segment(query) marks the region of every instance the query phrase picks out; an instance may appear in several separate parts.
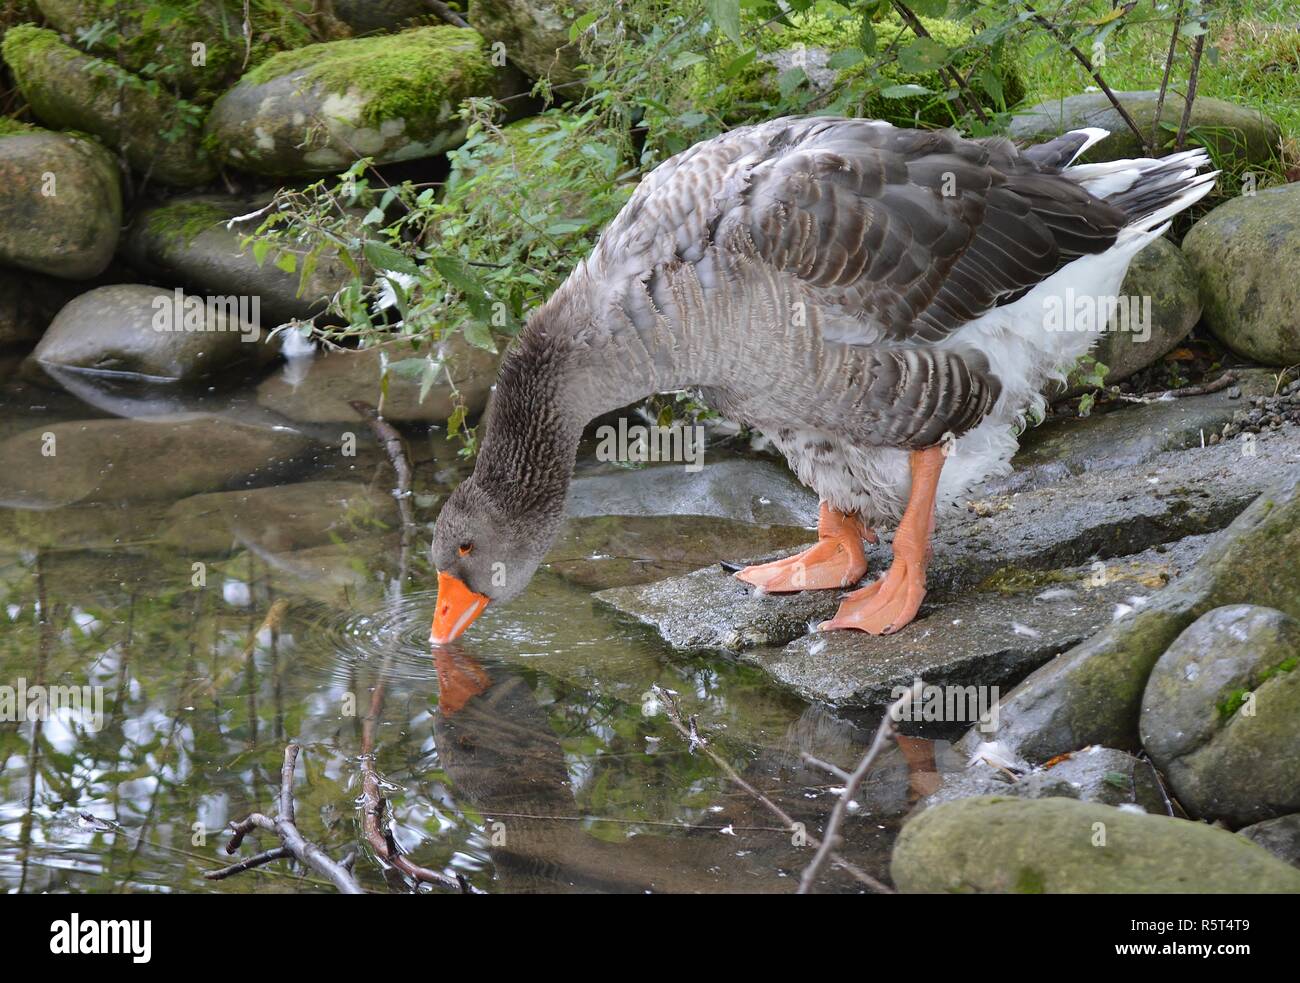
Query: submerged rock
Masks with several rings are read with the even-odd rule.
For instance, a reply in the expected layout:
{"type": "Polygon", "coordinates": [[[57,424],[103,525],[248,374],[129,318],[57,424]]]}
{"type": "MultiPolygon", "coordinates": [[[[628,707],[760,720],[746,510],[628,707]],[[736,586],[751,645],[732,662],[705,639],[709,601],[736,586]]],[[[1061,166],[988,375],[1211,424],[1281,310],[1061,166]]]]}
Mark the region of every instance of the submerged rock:
{"type": "Polygon", "coordinates": [[[474,31],[450,26],[413,29],[397,35],[360,38],[317,44],[275,56],[249,73],[214,105],[207,124],[209,138],[220,147],[224,160],[242,169],[272,177],[333,173],[366,156],[383,163],[434,156],[462,143],[467,124],[456,115],[459,104],[468,97],[506,94],[495,90],[506,75],[492,64],[484,39],[474,31]]]}
{"type": "Polygon", "coordinates": [[[259,298],[264,327],[269,329],[294,318],[306,319],[319,312],[352,277],[346,266],[335,255],[322,256],[304,285],[299,272],[287,273],[268,258],[261,266],[241,241],[259,224],[252,219],[231,229],[226,223],[233,217],[253,213],[267,204],[265,198],[216,195],[197,195],[174,199],[138,212],[123,244],[126,256],[142,270],[157,276],[165,282],[180,283],[197,292],[259,298]]]}
{"type": "Polygon", "coordinates": [[[25,25],[7,30],[1,50],[22,94],[40,120],[53,128],[83,131],[94,135],[121,152],[134,170],[160,183],[182,187],[204,184],[216,176],[216,167],[202,147],[201,109],[175,97],[165,89],[122,70],[116,63],[86,55],[62,42],[56,32],[25,25]]]}
{"type": "Polygon", "coordinates": [[[1289,184],[1229,200],[1198,221],[1184,238],[1183,249],[1196,272],[1205,309],[1205,322],[1221,341],[1243,356],[1267,365],[1288,366],[1300,362],[1300,284],[1294,276],[1279,273],[1300,268],[1300,184],[1289,184]]]}
{"type": "Polygon", "coordinates": [[[88,139],[23,126],[0,118],[0,212],[5,216],[0,228],[0,263],[69,279],[87,279],[102,273],[111,262],[117,243],[123,212],[117,163],[101,146],[88,139]]]}
{"type": "Polygon", "coordinates": [[[166,381],[188,381],[222,372],[241,362],[259,366],[275,357],[275,349],[266,343],[259,327],[241,318],[236,298],[177,297],[177,292],[135,283],[100,287],[75,298],[58,313],[31,357],[39,367],[133,374],[166,381]]]}
{"type": "Polygon", "coordinates": [[[185,97],[214,95],[238,78],[247,63],[254,66],[276,52],[307,45],[312,39],[303,16],[315,13],[311,0],[281,0],[243,4],[241,0],[170,0],[163,15],[156,0],[36,0],[37,5],[49,23],[66,35],[98,37],[92,48],[109,56],[131,72],[146,70],[165,87],[178,89],[185,97]],[[111,32],[92,30],[104,22],[112,22],[111,32]],[[245,12],[250,19],[246,42],[244,30],[245,12]]]}
{"type": "Polygon", "coordinates": [[[455,411],[457,393],[471,416],[482,410],[494,382],[498,356],[469,344],[459,332],[439,344],[433,359],[438,368],[425,398],[420,397],[429,354],[413,352],[408,342],[400,341],[362,350],[340,350],[327,353],[300,365],[292,363],[262,382],[257,389],[257,403],[294,421],[309,423],[346,423],[363,425],[349,401],[357,400],[379,404],[385,360],[388,366],[388,387],[382,404],[385,418],[396,421],[443,422],[455,411]]]}
{"type": "MultiPolygon", "coordinates": [[[[1085,127],[1101,127],[1112,134],[1083,154],[1081,161],[1097,162],[1147,156],[1137,135],[1126,124],[1105,93],[1095,92],[1048,100],[1014,115],[1009,124],[1008,135],[1023,146],[1044,142],[1064,132],[1085,127]]],[[[1234,161],[1250,165],[1263,165],[1279,157],[1281,130],[1275,122],[1259,111],[1211,97],[1197,96],[1193,104],[1187,143],[1191,146],[1207,146],[1218,161],[1234,161]]],[[[1158,132],[1158,146],[1163,149],[1173,146],[1176,133],[1156,126],[1157,90],[1114,92],[1147,139],[1158,132]]],[[[1162,107],[1160,122],[1178,127],[1184,111],[1183,102],[1176,93],[1169,91],[1162,107]]]]}
{"type": "MultiPolygon", "coordinates": [[[[1294,617],[1300,617],[1300,568],[1294,561],[1300,549],[1300,474],[1291,458],[1266,465],[1252,459],[1250,469],[1259,477],[1271,477],[1277,468],[1289,468],[1289,475],[1262,494],[1222,532],[1201,560],[1175,584],[1085,642],[1037,670],[1002,700],[995,740],[1009,754],[1037,763],[1091,744],[1135,749],[1143,694],[1153,666],[1177,636],[1203,614],[1225,604],[1252,603],[1275,607],[1294,617]]],[[[990,737],[970,732],[959,745],[968,752],[990,737]]],[[[1233,464],[1240,466],[1241,456],[1232,457],[1233,464]]]]}
{"type": "Polygon", "coordinates": [[[305,437],[287,429],[259,428],[213,417],[180,416],[145,420],[107,419],[54,423],[23,431],[0,443],[0,507],[50,509],[78,502],[127,502],[175,499],[210,491],[270,484],[299,469],[311,455],[312,445],[305,437]]]}
{"type": "Polygon", "coordinates": [[[903,893],[1181,893],[1191,894],[1300,892],[1300,873],[1242,837],[1198,823],[1061,798],[1029,800],[979,796],[946,803],[924,811],[904,825],[891,858],[891,876],[903,893]]]}
{"type": "Polygon", "coordinates": [[[1246,837],[1261,846],[1280,859],[1296,867],[1300,867],[1300,812],[1254,824],[1238,831],[1239,835],[1246,837]]]}
{"type": "Polygon", "coordinates": [[[391,495],[352,481],[312,481],[240,491],[216,492],[189,497],[174,504],[165,517],[160,539],[165,544],[197,554],[226,553],[235,542],[276,553],[297,550],[374,535],[397,520],[396,502],[391,495]]]}
{"type": "Polygon", "coordinates": [[[1219,607],[1201,616],[1175,639],[1153,668],[1143,696],[1140,729],[1143,746],[1166,775],[1180,803],[1195,817],[1223,821],[1235,827],[1300,811],[1300,755],[1282,750],[1300,748],[1300,621],[1274,609],[1243,604],[1219,607]]]}
{"type": "Polygon", "coordinates": [[[1066,798],[1112,806],[1135,806],[1154,814],[1165,814],[1166,803],[1151,765],[1125,752],[1093,745],[1067,756],[1051,765],[1034,769],[1012,781],[1008,774],[983,761],[978,760],[962,771],[943,775],[942,786],[917,804],[918,811],[959,799],[990,795],[1029,799],[1066,798]]]}

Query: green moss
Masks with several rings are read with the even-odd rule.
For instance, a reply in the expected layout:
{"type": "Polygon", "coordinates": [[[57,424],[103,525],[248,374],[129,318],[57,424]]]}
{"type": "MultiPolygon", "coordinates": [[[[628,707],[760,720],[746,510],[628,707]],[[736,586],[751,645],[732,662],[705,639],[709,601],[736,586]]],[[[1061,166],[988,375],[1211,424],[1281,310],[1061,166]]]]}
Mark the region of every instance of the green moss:
{"type": "Polygon", "coordinates": [[[180,88],[183,93],[207,103],[239,75],[246,63],[256,65],[274,53],[311,43],[312,37],[300,15],[311,13],[311,0],[254,0],[250,3],[251,45],[244,36],[243,0],[168,0],[162,3],[139,0],[45,0],[45,13],[53,25],[66,32],[84,37],[90,32],[96,38],[90,49],[112,57],[126,69],[180,88]],[[204,45],[205,65],[193,65],[194,44],[204,45]]]}
{"type": "Polygon", "coordinates": [[[229,219],[230,213],[213,203],[197,201],[182,201],[160,207],[149,212],[145,220],[146,227],[151,234],[164,238],[180,240],[188,246],[199,234],[229,219]]]}
{"type": "Polygon", "coordinates": [[[995,592],[1006,595],[1024,593],[1063,583],[1079,583],[1085,578],[1076,571],[1066,570],[1033,571],[1012,567],[1001,567],[977,585],[976,589],[985,592],[995,592]]]}
{"type": "Polygon", "coordinates": [[[10,117],[0,116],[0,137],[34,133],[40,132],[39,128],[10,117]]]}
{"type": "Polygon", "coordinates": [[[1045,879],[1042,872],[1033,868],[1025,867],[1018,871],[1012,892],[1019,894],[1042,894],[1046,893],[1045,879]]]}
{"type": "Polygon", "coordinates": [[[244,82],[259,84],[296,73],[307,81],[321,85],[328,91],[341,94],[357,88],[366,98],[363,121],[372,127],[386,120],[404,119],[418,138],[420,121],[427,121],[430,131],[461,101],[457,93],[490,91],[495,73],[481,37],[476,31],[450,26],[437,26],[409,30],[398,34],[320,43],[274,56],[245,76],[244,82]]]}

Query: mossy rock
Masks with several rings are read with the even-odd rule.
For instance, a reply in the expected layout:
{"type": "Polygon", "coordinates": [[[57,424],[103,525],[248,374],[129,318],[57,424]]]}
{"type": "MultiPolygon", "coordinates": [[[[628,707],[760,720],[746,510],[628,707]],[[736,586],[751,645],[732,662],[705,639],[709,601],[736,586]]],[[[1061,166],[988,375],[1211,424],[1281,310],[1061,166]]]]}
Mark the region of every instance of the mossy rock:
{"type": "Polygon", "coordinates": [[[570,27],[574,20],[586,13],[591,5],[589,0],[471,0],[467,21],[491,43],[499,42],[504,46],[507,57],[532,78],[548,79],[555,85],[570,83],[579,78],[578,67],[582,61],[579,45],[570,41],[570,27]]]}
{"type": "Polygon", "coordinates": [[[1220,607],[1206,614],[1184,630],[1157,662],[1145,689],[1141,719],[1142,744],[1167,777],[1181,804],[1195,817],[1223,821],[1234,828],[1300,811],[1300,754],[1277,753],[1284,748],[1300,748],[1300,622],[1275,609],[1243,604],[1220,607]]]}
{"type": "Polygon", "coordinates": [[[68,279],[88,279],[103,272],[112,259],[117,244],[122,217],[120,180],[116,162],[100,145],[86,138],[10,125],[0,135],[0,263],[68,279]]]}
{"type": "MultiPolygon", "coordinates": [[[[1104,93],[1096,92],[1045,101],[1016,114],[1009,123],[1008,136],[1024,146],[1042,142],[1069,130],[1085,127],[1102,127],[1111,133],[1082,156],[1081,161],[1096,162],[1146,156],[1142,141],[1128,126],[1104,93]]],[[[1257,110],[1202,95],[1194,100],[1188,135],[1188,146],[1206,146],[1219,168],[1234,170],[1249,167],[1266,168],[1278,158],[1281,133],[1277,123],[1257,110]]],[[[1149,140],[1156,134],[1156,90],[1116,92],[1116,97],[1149,140]]],[[[1172,148],[1184,109],[1182,100],[1172,91],[1167,94],[1161,112],[1161,122],[1175,130],[1159,129],[1156,146],[1162,151],[1172,148]]]]}
{"type": "Polygon", "coordinates": [[[448,26],[435,26],[382,36],[328,42],[277,55],[249,73],[216,103],[208,119],[208,138],[228,163],[254,173],[272,176],[310,175],[336,172],[364,156],[385,163],[437,155],[462,143],[467,127],[456,115],[459,104],[468,97],[504,94],[497,87],[508,74],[492,64],[487,45],[476,31],[448,26]]]}
{"type": "MultiPolygon", "coordinates": [[[[779,77],[793,68],[802,68],[811,86],[822,91],[841,86],[861,89],[861,95],[842,109],[859,117],[882,119],[898,125],[951,125],[957,112],[954,104],[942,97],[951,87],[938,72],[907,72],[895,61],[880,67],[877,84],[865,89],[862,85],[874,55],[846,68],[832,68],[835,54],[856,48],[859,42],[859,20],[855,17],[832,18],[821,14],[794,19],[794,26],[771,25],[758,34],[759,55],[729,80],[721,77],[721,67],[741,52],[732,45],[723,46],[721,57],[696,67],[692,88],[695,98],[712,107],[728,124],[751,122],[755,114],[779,102],[779,77]],[[930,93],[888,98],[880,93],[901,86],[920,86],[930,93]]],[[[921,22],[934,41],[957,53],[951,64],[965,75],[987,52],[968,47],[974,35],[969,26],[946,18],[922,18],[921,22]]],[[[995,99],[977,85],[974,90],[982,106],[993,111],[1014,104],[1024,96],[1025,84],[1015,60],[1000,52],[991,59],[990,67],[1002,99],[995,99]]],[[[892,13],[875,24],[878,52],[896,43],[905,46],[914,37],[910,29],[892,13]]]]}
{"type": "Polygon", "coordinates": [[[82,131],[96,136],[121,153],[135,171],[161,183],[183,187],[206,183],[216,176],[216,167],[201,146],[202,109],[170,94],[157,83],[132,75],[113,62],[87,55],[63,43],[55,32],[26,25],[7,30],[0,49],[16,80],[19,89],[37,117],[51,128],[82,131]]]}
{"type": "Polygon", "coordinates": [[[65,34],[76,36],[105,24],[109,30],[94,30],[93,52],[112,58],[131,73],[146,70],[163,84],[199,101],[209,101],[240,76],[248,65],[256,65],[275,53],[311,44],[313,38],[303,18],[313,12],[312,0],[254,0],[248,5],[252,29],[247,40],[244,33],[244,0],[170,0],[166,5],[149,0],[35,0],[48,22],[65,34]]]}
{"type": "Polygon", "coordinates": [[[330,298],[350,280],[350,273],[341,260],[329,253],[321,257],[304,285],[298,272],[285,272],[269,258],[260,266],[242,240],[259,225],[255,219],[231,229],[226,223],[232,218],[254,212],[266,205],[266,196],[192,195],[140,209],[125,236],[122,253],[138,268],[165,283],[177,283],[204,294],[224,295],[241,294],[259,297],[264,326],[269,328],[294,318],[308,318],[320,312],[330,298]]]}
{"type": "MultiPolygon", "coordinates": [[[[1179,248],[1166,238],[1158,238],[1135,256],[1124,279],[1119,295],[1141,304],[1141,312],[1136,323],[1126,327],[1114,317],[1090,354],[1098,362],[1106,366],[1105,384],[1110,385],[1124,380],[1163,357],[1188,335],[1201,317],[1202,308],[1194,269],[1179,248]]],[[[1069,379],[1071,393],[1083,390],[1085,373],[1078,369],[1069,379]]]]}
{"type": "Polygon", "coordinates": [[[1200,219],[1184,237],[1183,248],[1197,275],[1207,325],[1221,341],[1239,354],[1263,364],[1282,367],[1300,363],[1300,284],[1293,272],[1300,268],[1300,184],[1289,184],[1229,200],[1200,219]]]}
{"type": "Polygon", "coordinates": [[[904,825],[893,851],[890,876],[903,893],[1091,894],[1130,893],[1145,894],[1300,893],[1300,873],[1243,837],[1200,823],[1063,798],[1031,800],[986,796],[951,801],[928,809],[904,825]]]}

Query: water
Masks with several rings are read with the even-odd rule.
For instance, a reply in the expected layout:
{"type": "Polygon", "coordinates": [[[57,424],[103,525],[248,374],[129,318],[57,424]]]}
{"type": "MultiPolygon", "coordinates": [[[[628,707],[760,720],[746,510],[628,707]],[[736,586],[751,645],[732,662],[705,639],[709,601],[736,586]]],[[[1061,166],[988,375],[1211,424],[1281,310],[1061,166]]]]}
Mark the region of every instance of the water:
{"type": "MultiPolygon", "coordinates": [[[[180,455],[154,460],[129,450],[152,438],[130,431],[127,446],[87,477],[86,462],[34,457],[28,444],[57,421],[102,418],[124,411],[121,400],[84,402],[11,383],[0,399],[0,501],[24,506],[0,508],[0,686],[90,686],[102,699],[102,727],[70,710],[41,721],[0,720],[0,882],[9,892],[333,891],[321,878],[282,861],[217,882],[202,875],[231,861],[222,827],[256,809],[273,815],[286,742],[302,744],[294,788],[299,827],[336,858],[357,850],[356,877],[368,891],[412,890],[412,884],[378,859],[364,835],[360,803],[364,769],[374,767],[394,842],[418,865],[457,875],[484,891],[792,891],[812,853],[704,753],[692,753],[652,695],[655,684],[672,691],[716,752],[757,789],[815,833],[834,804],[837,780],[801,762],[801,750],[851,768],[874,727],[781,693],[757,671],[719,656],[686,657],[592,603],[591,569],[544,568],[522,599],[487,612],[456,646],[434,655],[427,640],[435,579],[423,528],[404,548],[387,490],[394,479],[378,448],[362,433],[356,457],[341,457],[320,427],[313,453],[259,467],[285,485],[246,500],[157,497],[183,470],[212,464],[180,455]],[[111,501],[83,492],[111,471],[111,501]]],[[[871,875],[886,880],[889,843],[916,794],[904,759],[892,749],[868,778],[842,853],[871,875]]],[[[412,440],[421,526],[466,467],[445,444],[434,437],[412,440]]],[[[241,420],[268,427],[250,400],[221,402],[215,427],[241,420]]],[[[822,891],[858,890],[857,881],[835,869],[820,879],[822,891]]],[[[238,857],[277,845],[264,836],[246,841],[238,857]]],[[[193,409],[131,400],[128,411],[193,409]]],[[[644,580],[676,572],[651,566],[644,580]]]]}

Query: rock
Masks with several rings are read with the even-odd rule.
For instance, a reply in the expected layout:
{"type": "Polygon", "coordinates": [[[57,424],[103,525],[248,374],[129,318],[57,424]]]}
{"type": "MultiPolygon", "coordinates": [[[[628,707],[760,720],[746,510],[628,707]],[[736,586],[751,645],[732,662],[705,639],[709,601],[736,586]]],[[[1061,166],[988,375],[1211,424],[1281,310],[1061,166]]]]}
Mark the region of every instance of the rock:
{"type": "Polygon", "coordinates": [[[890,875],[903,893],[1142,893],[1215,894],[1222,893],[1294,893],[1300,890],[1300,874],[1242,837],[1206,825],[1161,815],[1148,815],[1094,803],[1055,798],[1040,800],[980,797],[946,803],[924,811],[904,825],[893,852],[890,875]]]}
{"type": "Polygon", "coordinates": [[[223,372],[240,363],[263,364],[275,357],[274,347],[265,344],[260,329],[239,316],[238,298],[215,298],[183,297],[184,310],[180,309],[179,292],[137,284],[100,286],[74,299],[59,312],[31,356],[40,367],[134,374],[160,380],[185,382],[223,372]]]}
{"type": "MultiPolygon", "coordinates": [[[[1161,553],[1154,550],[1107,562],[1097,584],[1091,566],[996,575],[969,591],[930,593],[912,630],[878,638],[845,631],[806,634],[781,648],[761,645],[765,630],[777,642],[789,633],[781,621],[769,628],[757,615],[749,622],[749,636],[724,648],[745,648],[740,656],[804,698],[839,705],[878,707],[887,705],[917,677],[937,686],[982,686],[996,694],[1022,680],[1028,673],[1112,623],[1119,614],[1147,603],[1154,592],[1191,565],[1207,545],[1208,537],[1192,537],[1161,553]]],[[[803,606],[794,600],[781,606],[799,609],[809,616],[788,626],[800,633],[832,616],[838,605],[838,591],[809,592],[803,606]]],[[[720,606],[712,596],[699,605],[696,632],[720,606]]],[[[746,594],[738,603],[762,604],[772,600],[746,594]]],[[[957,718],[956,723],[974,723],[974,716],[957,718]]]]}
{"type": "MultiPolygon", "coordinates": [[[[1280,461],[1271,467],[1289,469],[1289,475],[1262,494],[1224,530],[1199,562],[1176,583],[1155,596],[1150,602],[1034,672],[1001,701],[997,731],[992,739],[1007,754],[1037,763],[1094,743],[1131,750],[1138,746],[1138,724],[1142,699],[1152,667],[1177,636],[1203,614],[1225,604],[1254,603],[1277,608],[1294,617],[1300,617],[1300,569],[1293,560],[1300,548],[1300,468],[1280,461]]],[[[959,744],[967,752],[990,737],[971,731],[959,744]]]]}
{"type": "Polygon", "coordinates": [[[1087,472],[1132,469],[1166,451],[1204,447],[1249,401],[1248,397],[1271,395],[1277,386],[1276,372],[1264,369],[1236,369],[1238,395],[1227,389],[1204,395],[1125,405],[1109,412],[1093,414],[1089,417],[1059,416],[1024,433],[1010,475],[990,479],[971,490],[974,497],[999,496],[1052,484],[1087,472]]]}
{"type": "Polygon", "coordinates": [[[1294,866],[1300,867],[1300,814],[1292,814],[1251,825],[1238,831],[1239,835],[1246,837],[1261,846],[1280,859],[1294,866]]]}
{"type": "Polygon", "coordinates": [[[21,272],[0,268],[0,349],[19,347],[30,348],[42,335],[59,310],[74,296],[76,288],[69,283],[29,272],[21,272]]]}
{"type": "Polygon", "coordinates": [[[384,403],[384,416],[391,421],[443,422],[454,412],[457,389],[471,416],[482,410],[495,379],[498,356],[468,344],[459,332],[439,344],[437,360],[450,369],[456,388],[447,383],[445,372],[439,372],[424,401],[419,396],[428,355],[414,353],[407,342],[399,341],[359,351],[341,350],[318,356],[303,368],[292,363],[262,382],[257,389],[258,404],[296,421],[308,423],[349,423],[363,426],[349,401],[358,400],[378,404],[384,360],[388,360],[389,383],[384,403]]]}
{"type": "Polygon", "coordinates": [[[333,0],[334,15],[345,23],[358,35],[396,30],[414,19],[428,15],[431,8],[422,0],[333,0]]]}
{"type": "Polygon", "coordinates": [[[469,5],[469,24],[491,44],[501,42],[509,59],[532,78],[550,80],[553,85],[570,83],[579,78],[578,66],[584,61],[578,44],[570,41],[569,33],[572,22],[587,12],[590,6],[589,0],[475,0],[469,5]]]}
{"type": "Polygon", "coordinates": [[[122,218],[122,200],[116,161],[92,140],[34,129],[0,128],[0,208],[5,220],[0,226],[0,262],[32,271],[70,279],[87,279],[104,272],[113,258],[122,218]]]}
{"type": "Polygon", "coordinates": [[[12,525],[12,540],[21,549],[110,550],[154,537],[165,507],[157,502],[142,503],[92,503],[61,508],[8,510],[12,525]]]}
{"type": "Polygon", "coordinates": [[[1066,798],[1112,806],[1136,805],[1148,813],[1165,814],[1165,801],[1151,765],[1125,752],[1099,746],[1091,746],[1068,756],[1049,767],[1034,768],[1013,783],[1005,773],[980,760],[961,771],[944,775],[941,787],[917,803],[916,810],[921,811],[947,802],[970,797],[993,795],[1027,799],[1066,798]]]}
{"type": "Polygon", "coordinates": [[[184,187],[206,183],[216,176],[216,167],[202,147],[201,109],[175,97],[164,88],[149,85],[112,62],[89,56],[63,43],[55,32],[26,25],[7,30],[0,48],[22,94],[40,120],[53,128],[83,131],[94,135],[121,152],[133,169],[160,183],[184,187]]]}
{"type": "Polygon", "coordinates": [[[269,259],[259,267],[250,250],[242,247],[242,239],[258,224],[254,221],[229,229],[225,222],[236,216],[250,214],[267,204],[264,198],[212,195],[180,197],[138,212],[124,242],[124,251],[134,265],[168,283],[180,283],[197,292],[221,295],[240,295],[258,298],[264,327],[269,329],[294,318],[307,319],[320,311],[332,296],[352,278],[346,266],[336,256],[322,256],[304,285],[298,272],[287,273],[269,259]]]}
{"type": "Polygon", "coordinates": [[[355,482],[312,481],[240,491],[206,493],[177,501],[166,514],[160,539],[165,544],[197,555],[227,553],[235,542],[275,554],[346,541],[363,536],[375,535],[397,522],[396,500],[390,495],[355,482]]]}
{"type": "MultiPolygon", "coordinates": [[[[1105,93],[1095,92],[1046,101],[1013,116],[1006,131],[1012,140],[1024,146],[1049,140],[1069,130],[1092,126],[1109,130],[1111,135],[1084,154],[1080,161],[1097,162],[1146,156],[1141,142],[1116,111],[1105,93]]],[[[1208,147],[1217,161],[1236,161],[1244,165],[1265,165],[1278,157],[1281,135],[1279,126],[1262,112],[1214,98],[1199,95],[1193,102],[1187,145],[1208,147]]],[[[1158,91],[1118,92],[1114,93],[1145,135],[1155,132],[1155,113],[1158,91]]],[[[1170,91],[1162,107],[1161,121],[1179,126],[1184,110],[1182,99],[1170,91]]],[[[1177,133],[1161,129],[1160,148],[1171,148],[1177,133]]]]}
{"type": "MultiPolygon", "coordinates": [[[[680,464],[662,464],[633,469],[618,467],[606,473],[576,477],[571,486],[567,512],[570,517],[617,515],[626,516],[708,516],[762,525],[815,527],[818,506],[815,494],[798,482],[786,467],[770,461],[739,458],[718,460],[693,473],[680,464]]],[[[737,560],[736,556],[719,558],[737,560]]]]}
{"type": "Polygon", "coordinates": [[[237,0],[170,0],[165,17],[160,15],[155,0],[37,0],[37,6],[50,24],[66,35],[99,37],[93,47],[132,72],[146,71],[164,87],[177,89],[185,96],[213,97],[238,78],[246,61],[255,66],[276,52],[306,45],[313,39],[301,14],[312,14],[314,9],[310,0],[249,4],[246,8],[237,0]],[[245,8],[250,18],[251,45],[247,47],[242,27],[245,8]],[[106,21],[113,25],[109,32],[91,30],[106,21]],[[201,45],[202,59],[195,58],[196,45],[201,45]]]}
{"type": "Polygon", "coordinates": [[[784,526],[763,526],[722,519],[683,515],[670,517],[596,516],[568,520],[546,560],[548,568],[574,583],[592,589],[641,584],[693,570],[720,557],[752,555],[794,546],[807,540],[807,529],[784,526]]]}
{"type": "Polygon", "coordinates": [[[1300,265],[1300,184],[1291,184],[1228,200],[1198,221],[1186,235],[1182,247],[1198,278],[1207,325],[1222,342],[1243,356],[1268,365],[1285,366],[1300,362],[1300,286],[1294,277],[1278,274],[1300,265]]]}
{"type": "Polygon", "coordinates": [[[484,40],[474,31],[445,25],[411,30],[400,34],[326,42],[277,55],[247,74],[214,105],[207,124],[209,138],[220,146],[224,160],[242,169],[270,177],[334,173],[362,157],[373,157],[378,164],[434,156],[462,143],[467,125],[455,115],[462,99],[492,94],[508,75],[494,67],[484,40]]]}
{"type": "Polygon", "coordinates": [[[1179,801],[1193,817],[1223,821],[1234,828],[1300,811],[1300,754],[1278,752],[1285,748],[1300,748],[1300,621],[1274,609],[1245,604],[1215,608],[1184,629],[1155,664],[1143,695],[1140,728],[1143,746],[1167,777],[1179,801]]]}
{"type": "MultiPolygon", "coordinates": [[[[987,580],[1012,585],[1021,577],[1033,585],[1039,573],[1135,554],[1177,540],[1222,529],[1268,487],[1273,475],[1300,456],[1300,431],[1290,428],[1258,439],[1251,467],[1242,468],[1242,446],[1231,442],[1197,450],[1162,453],[1128,470],[1083,473],[1066,483],[975,501],[970,509],[946,511],[939,516],[927,586],[934,598],[955,596],[987,580]]],[[[596,600],[655,628],[673,645],[685,648],[747,649],[759,644],[782,645],[808,633],[809,621],[826,619],[838,604],[835,591],[753,597],[738,583],[715,566],[673,580],[600,592],[596,600]]],[[[784,469],[772,464],[742,484],[712,463],[692,476],[679,467],[648,468],[637,475],[657,476],[656,486],[621,484],[623,474],[574,481],[574,499],[583,485],[596,493],[585,498],[606,504],[606,513],[637,512],[635,501],[670,514],[715,514],[744,520],[744,503],[791,486],[801,489],[784,469]],[[733,491],[740,500],[728,509],[719,506],[733,491]],[[673,493],[695,488],[695,495],[673,493]],[[706,493],[712,483],[716,499],[706,493]]],[[[881,644],[904,645],[927,627],[923,617],[896,637],[897,641],[860,636],[864,653],[881,644]]],[[[750,521],[795,525],[798,519],[755,516],[750,521]]],[[[873,578],[882,567],[882,553],[872,549],[869,558],[873,578]]],[[[825,685],[846,700],[851,689],[829,678],[825,685]]],[[[1070,752],[1088,743],[1113,744],[1099,737],[1059,749],[1070,752]]],[[[789,681],[805,655],[793,653],[789,681]]],[[[1006,635],[988,635],[984,640],[995,648],[1006,635]]],[[[816,676],[800,676],[800,685],[817,685],[816,676]]],[[[811,522],[812,495],[808,493],[806,514],[811,522]]],[[[870,660],[845,654],[860,664],[870,660]]]]}
{"type": "MultiPolygon", "coordinates": [[[[1113,315],[1090,355],[1106,367],[1105,385],[1118,383],[1162,358],[1187,336],[1200,318],[1202,309],[1196,278],[1190,263],[1176,245],[1164,238],[1158,238],[1133,259],[1118,295],[1141,305],[1138,322],[1132,326],[1113,315]]],[[[1082,385],[1082,373],[1076,371],[1069,379],[1072,390],[1082,385]]]]}
{"type": "Polygon", "coordinates": [[[195,415],[143,420],[107,419],[53,423],[23,431],[0,443],[0,507],[50,509],[78,502],[127,502],[175,499],[210,491],[254,487],[275,481],[297,470],[311,456],[311,442],[287,428],[258,428],[223,419],[195,415]]]}

